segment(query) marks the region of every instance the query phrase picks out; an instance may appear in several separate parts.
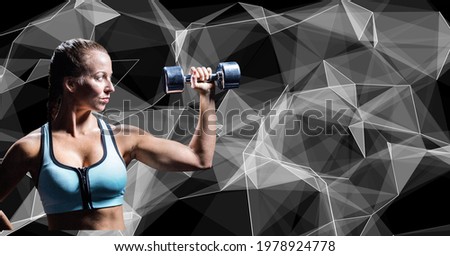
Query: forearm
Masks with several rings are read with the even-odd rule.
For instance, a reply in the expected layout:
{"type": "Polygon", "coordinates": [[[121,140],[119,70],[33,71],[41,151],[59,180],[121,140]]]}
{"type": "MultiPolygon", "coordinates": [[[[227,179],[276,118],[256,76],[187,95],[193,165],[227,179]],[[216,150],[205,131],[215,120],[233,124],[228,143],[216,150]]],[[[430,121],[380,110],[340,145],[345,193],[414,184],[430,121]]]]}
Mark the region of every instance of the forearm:
{"type": "Polygon", "coordinates": [[[5,214],[0,210],[0,231],[5,230],[12,230],[13,228],[12,224],[10,222],[5,214]]]}
{"type": "Polygon", "coordinates": [[[216,125],[217,119],[215,106],[214,93],[214,87],[208,92],[200,93],[200,106],[199,117],[197,125],[193,136],[189,146],[194,152],[197,156],[199,160],[201,165],[205,168],[210,168],[212,165],[216,142],[216,125]]]}

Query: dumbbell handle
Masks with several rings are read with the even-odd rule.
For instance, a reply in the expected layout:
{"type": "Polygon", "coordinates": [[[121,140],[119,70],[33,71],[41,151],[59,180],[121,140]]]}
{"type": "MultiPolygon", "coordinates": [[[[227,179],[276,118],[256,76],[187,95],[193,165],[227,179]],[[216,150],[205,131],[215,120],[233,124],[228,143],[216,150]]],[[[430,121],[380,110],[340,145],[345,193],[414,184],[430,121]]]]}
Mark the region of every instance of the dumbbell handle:
{"type": "MultiPolygon", "coordinates": [[[[201,82],[211,82],[216,81],[223,78],[223,72],[219,71],[218,72],[211,74],[211,75],[207,81],[198,81],[201,82]]],[[[185,75],[184,78],[186,83],[190,83],[191,81],[191,77],[193,76],[189,75],[185,75]]]]}

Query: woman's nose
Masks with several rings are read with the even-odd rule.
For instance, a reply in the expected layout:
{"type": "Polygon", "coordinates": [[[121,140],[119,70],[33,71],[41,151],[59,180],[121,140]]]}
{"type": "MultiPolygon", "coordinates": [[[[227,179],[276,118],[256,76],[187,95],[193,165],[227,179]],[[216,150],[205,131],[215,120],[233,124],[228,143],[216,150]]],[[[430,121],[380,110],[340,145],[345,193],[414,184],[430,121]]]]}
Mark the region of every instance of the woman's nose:
{"type": "Polygon", "coordinates": [[[113,93],[115,90],[115,88],[111,80],[109,78],[108,83],[108,84],[105,88],[105,92],[113,93]]]}

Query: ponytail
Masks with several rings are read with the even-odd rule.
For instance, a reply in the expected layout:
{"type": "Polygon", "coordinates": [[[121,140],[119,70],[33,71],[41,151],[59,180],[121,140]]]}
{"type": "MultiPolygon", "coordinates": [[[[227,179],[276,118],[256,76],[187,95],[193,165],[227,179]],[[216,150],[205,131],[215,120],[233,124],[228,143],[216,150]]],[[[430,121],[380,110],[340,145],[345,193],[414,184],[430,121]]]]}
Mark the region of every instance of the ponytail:
{"type": "Polygon", "coordinates": [[[62,89],[61,91],[62,86],[52,86],[50,82],[49,85],[49,90],[47,108],[47,121],[50,122],[55,119],[59,111],[60,105],[61,107],[62,95],[62,89]]]}

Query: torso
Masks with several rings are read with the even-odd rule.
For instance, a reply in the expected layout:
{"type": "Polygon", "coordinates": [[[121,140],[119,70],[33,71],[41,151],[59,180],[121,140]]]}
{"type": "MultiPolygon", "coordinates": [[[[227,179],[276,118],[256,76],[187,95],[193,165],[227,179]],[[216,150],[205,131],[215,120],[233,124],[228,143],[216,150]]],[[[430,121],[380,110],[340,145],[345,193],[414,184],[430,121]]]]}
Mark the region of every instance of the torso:
{"type": "Polygon", "coordinates": [[[116,206],[114,207],[104,208],[86,211],[77,211],[64,213],[54,214],[47,214],[48,224],[49,230],[124,230],[125,228],[123,217],[123,206],[116,206]]]}
{"type": "MultiPolygon", "coordinates": [[[[125,229],[123,217],[123,207],[120,205],[105,208],[75,211],[53,214],[47,214],[49,230],[121,230],[125,229]]],[[[103,156],[103,148],[100,142],[100,129],[95,129],[91,132],[75,138],[62,132],[52,131],[53,151],[56,160],[61,163],[68,166],[89,166],[99,161],[103,156]]],[[[42,160],[40,128],[27,135],[27,139],[31,141],[33,145],[38,146],[37,150],[38,154],[29,159],[35,166],[30,169],[30,173],[35,184],[38,184],[39,172],[42,160]]],[[[127,165],[131,159],[127,157],[127,153],[123,154],[122,152],[126,151],[122,135],[116,136],[117,148],[127,165]]]]}
{"type": "Polygon", "coordinates": [[[101,130],[97,129],[88,134],[81,136],[75,138],[69,135],[58,132],[52,132],[53,148],[53,152],[58,162],[68,166],[89,166],[99,161],[102,157],[104,153],[102,146],[100,142],[100,131],[101,130]]]}

